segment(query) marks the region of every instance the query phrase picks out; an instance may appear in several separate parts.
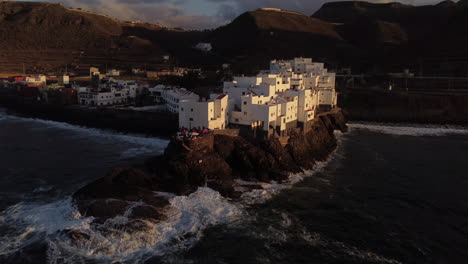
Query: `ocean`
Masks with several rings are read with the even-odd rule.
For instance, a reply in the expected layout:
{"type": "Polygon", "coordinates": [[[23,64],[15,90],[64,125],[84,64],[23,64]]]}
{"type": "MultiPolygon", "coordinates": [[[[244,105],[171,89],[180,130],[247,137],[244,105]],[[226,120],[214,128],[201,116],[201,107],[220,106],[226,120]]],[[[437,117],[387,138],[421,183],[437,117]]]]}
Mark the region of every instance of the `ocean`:
{"type": "Polygon", "coordinates": [[[80,127],[58,122],[15,117],[0,109],[0,263],[454,263],[467,263],[468,256],[468,130],[458,127],[409,125],[403,124],[351,123],[349,133],[338,134],[338,147],[328,160],[307,173],[294,175],[284,184],[265,184],[265,189],[247,193],[239,200],[227,200],[209,188],[201,188],[190,196],[178,196],[169,193],[171,209],[168,219],[158,223],[149,223],[142,232],[131,233],[118,225],[130,220],[124,217],[117,217],[106,224],[115,226],[112,232],[101,232],[90,225],[92,219],[82,217],[73,206],[71,195],[81,187],[101,177],[112,168],[128,166],[163,152],[169,141],[162,139],[80,127]],[[63,234],[67,230],[77,230],[90,236],[88,242],[76,243],[63,234]]]}

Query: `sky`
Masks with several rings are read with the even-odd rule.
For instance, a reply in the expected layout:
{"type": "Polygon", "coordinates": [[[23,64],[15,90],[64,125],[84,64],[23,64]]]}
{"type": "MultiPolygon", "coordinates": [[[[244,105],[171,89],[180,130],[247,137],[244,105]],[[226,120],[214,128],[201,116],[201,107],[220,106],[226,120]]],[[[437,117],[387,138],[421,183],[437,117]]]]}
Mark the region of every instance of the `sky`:
{"type": "MultiPolygon", "coordinates": [[[[330,0],[49,0],[46,2],[58,2],[63,4],[67,7],[78,8],[103,14],[123,20],[157,23],[169,27],[180,27],[186,29],[211,29],[228,23],[242,13],[264,7],[272,7],[295,11],[311,15],[321,7],[326,2],[330,2],[330,0]]],[[[400,0],[399,2],[416,5],[433,4],[443,1],[441,0],[400,0]]],[[[369,0],[369,2],[390,2],[387,0],[369,0]]]]}

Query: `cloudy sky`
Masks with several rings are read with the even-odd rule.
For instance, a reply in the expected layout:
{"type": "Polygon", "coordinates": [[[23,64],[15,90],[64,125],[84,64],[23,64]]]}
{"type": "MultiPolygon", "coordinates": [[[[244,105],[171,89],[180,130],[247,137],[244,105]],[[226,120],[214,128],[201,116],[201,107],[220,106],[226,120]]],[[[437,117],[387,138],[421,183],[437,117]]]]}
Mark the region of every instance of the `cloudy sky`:
{"type": "MultiPolygon", "coordinates": [[[[188,29],[204,29],[213,28],[227,23],[244,12],[262,7],[273,7],[296,11],[306,14],[311,15],[324,3],[331,0],[48,0],[48,2],[58,2],[63,3],[66,7],[81,8],[87,10],[105,14],[124,20],[137,20],[146,22],[157,23],[170,27],[180,27],[188,29]]],[[[443,0],[400,0],[400,2],[414,5],[433,4],[443,0]]],[[[386,0],[370,0],[370,2],[390,2],[386,0]]]]}

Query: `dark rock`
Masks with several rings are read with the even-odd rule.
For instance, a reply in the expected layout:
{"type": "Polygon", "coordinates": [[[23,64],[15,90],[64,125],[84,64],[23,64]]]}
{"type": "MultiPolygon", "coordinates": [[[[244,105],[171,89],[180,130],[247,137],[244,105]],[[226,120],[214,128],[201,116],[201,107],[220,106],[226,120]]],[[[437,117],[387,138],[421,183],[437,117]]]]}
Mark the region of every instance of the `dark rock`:
{"type": "MultiPolygon", "coordinates": [[[[94,182],[78,191],[74,196],[78,208],[83,215],[98,217],[97,222],[101,222],[111,217],[127,213],[130,218],[157,220],[164,218],[163,209],[169,202],[164,198],[155,195],[155,191],[173,192],[180,195],[187,195],[195,191],[200,187],[207,186],[220,192],[225,197],[239,197],[240,193],[235,191],[235,184],[234,179],[239,178],[250,181],[258,182],[285,181],[289,172],[301,172],[305,169],[311,169],[317,160],[325,160],[336,146],[336,139],[334,135],[334,130],[347,131],[346,118],[340,110],[334,112],[321,114],[312,124],[309,131],[303,134],[299,129],[291,130],[289,139],[286,146],[282,146],[278,138],[272,137],[265,140],[249,140],[245,138],[222,135],[211,135],[198,140],[184,141],[173,138],[169,144],[163,156],[152,158],[146,161],[143,165],[125,169],[119,168],[113,170],[103,178],[94,182]],[[145,203],[132,208],[133,202],[145,203]]],[[[252,188],[261,188],[261,186],[250,185],[247,189],[252,188]]]]}

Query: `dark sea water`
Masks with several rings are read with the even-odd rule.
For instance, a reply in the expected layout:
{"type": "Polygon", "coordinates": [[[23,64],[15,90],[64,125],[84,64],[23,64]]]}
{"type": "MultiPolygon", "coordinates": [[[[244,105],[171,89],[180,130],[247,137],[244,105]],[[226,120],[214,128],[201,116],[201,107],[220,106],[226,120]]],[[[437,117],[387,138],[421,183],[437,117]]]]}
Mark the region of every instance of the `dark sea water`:
{"type": "MultiPolygon", "coordinates": [[[[450,128],[364,124],[352,124],[350,133],[339,135],[339,147],[329,160],[307,175],[294,175],[290,185],[269,184],[267,190],[246,194],[242,201],[228,201],[212,190],[204,188],[187,197],[171,196],[172,213],[167,221],[152,225],[150,229],[136,234],[119,230],[111,235],[103,234],[89,227],[90,220],[81,217],[71,203],[70,195],[80,187],[102,176],[112,167],[128,165],[150,155],[161,153],[168,141],[77,127],[54,122],[17,118],[0,112],[0,263],[468,263],[468,131],[460,128],[450,128]],[[72,243],[59,232],[65,229],[79,230],[90,235],[91,239],[88,243],[78,245],[72,243]]],[[[114,221],[129,221],[120,217],[114,221]]]]}

